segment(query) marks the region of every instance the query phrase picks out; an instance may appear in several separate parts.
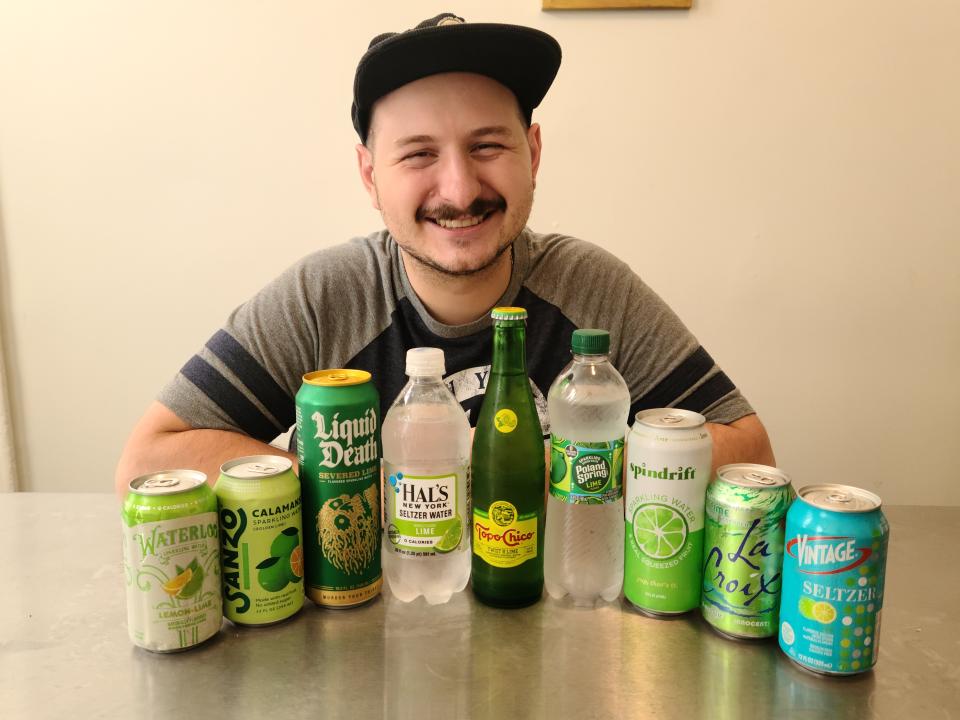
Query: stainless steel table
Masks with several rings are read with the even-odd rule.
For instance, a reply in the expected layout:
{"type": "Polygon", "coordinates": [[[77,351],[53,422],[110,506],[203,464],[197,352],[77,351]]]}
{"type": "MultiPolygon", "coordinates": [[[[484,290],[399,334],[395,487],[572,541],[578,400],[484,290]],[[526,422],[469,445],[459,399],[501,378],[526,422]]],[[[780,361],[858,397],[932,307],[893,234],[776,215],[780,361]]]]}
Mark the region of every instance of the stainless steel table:
{"type": "Polygon", "coordinates": [[[954,557],[960,542],[960,508],[886,507],[892,530],[879,661],[873,672],[852,678],[826,679],[803,671],[785,659],[774,642],[739,643],[716,636],[696,615],[673,621],[651,620],[618,604],[587,611],[548,599],[530,608],[508,612],[480,606],[466,591],[442,607],[400,603],[387,595],[360,609],[324,612],[310,603],[292,620],[271,628],[245,629],[225,623],[219,636],[201,647],[179,654],[157,655],[136,648],[127,639],[118,506],[113,495],[65,494],[0,494],[0,716],[4,718],[195,718],[199,717],[326,718],[482,718],[518,720],[529,718],[818,718],[889,718],[922,720],[960,716],[960,574],[954,557]]]}

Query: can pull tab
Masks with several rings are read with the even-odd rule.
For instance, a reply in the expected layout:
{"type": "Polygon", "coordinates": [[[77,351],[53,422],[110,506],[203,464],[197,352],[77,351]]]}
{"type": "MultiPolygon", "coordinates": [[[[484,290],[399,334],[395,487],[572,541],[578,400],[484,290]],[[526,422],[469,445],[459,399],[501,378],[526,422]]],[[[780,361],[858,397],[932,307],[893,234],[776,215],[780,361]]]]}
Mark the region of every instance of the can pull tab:
{"type": "Polygon", "coordinates": [[[248,471],[255,474],[264,475],[271,475],[277,473],[279,469],[277,466],[268,464],[252,463],[247,466],[248,471]]]}
{"type": "Polygon", "coordinates": [[[669,414],[662,417],[661,421],[666,424],[675,424],[680,423],[684,421],[684,417],[682,415],[674,414],[669,414]]]}
{"type": "Polygon", "coordinates": [[[839,504],[848,503],[853,500],[852,496],[846,493],[835,492],[828,495],[826,499],[830,502],[839,504]]]}
{"type": "Polygon", "coordinates": [[[179,478],[171,477],[152,477],[144,481],[141,487],[148,488],[165,488],[178,486],[180,482],[179,478]]]}
{"type": "Polygon", "coordinates": [[[750,481],[761,485],[768,486],[776,484],[777,480],[766,475],[756,472],[750,472],[745,475],[745,478],[750,481]]]}

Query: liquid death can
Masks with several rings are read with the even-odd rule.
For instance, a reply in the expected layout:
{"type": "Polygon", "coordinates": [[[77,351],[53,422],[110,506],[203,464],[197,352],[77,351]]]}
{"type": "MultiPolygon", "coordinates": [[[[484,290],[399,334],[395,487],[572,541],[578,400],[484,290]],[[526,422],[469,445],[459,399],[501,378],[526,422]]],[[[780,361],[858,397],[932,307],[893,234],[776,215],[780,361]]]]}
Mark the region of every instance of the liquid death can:
{"type": "Polygon", "coordinates": [[[296,398],[297,446],[302,493],[306,594],[318,605],[331,608],[345,608],[368,602],[380,593],[382,582],[380,548],[381,537],[380,438],[379,396],[367,371],[331,368],[306,374],[296,398]]]}
{"type": "Polygon", "coordinates": [[[625,550],[624,593],[627,600],[642,612],[655,615],[672,615],[687,612],[699,606],[703,552],[704,496],[712,465],[712,441],[703,416],[694,412],[676,409],[653,409],[638,413],[627,441],[627,467],[625,493],[625,550]]]}
{"type": "Polygon", "coordinates": [[[172,652],[188,649],[209,639],[219,631],[222,621],[219,550],[216,498],[203,472],[188,470],[171,470],[143,475],[132,480],[122,508],[123,530],[123,563],[127,588],[128,632],[133,643],[152,652],[172,652]]]}
{"type": "Polygon", "coordinates": [[[706,621],[721,634],[740,639],[756,639],[772,637],[777,633],[786,514],[794,496],[789,477],[779,469],[755,464],[733,464],[720,467],[706,492],[705,553],[702,589],[701,610],[706,621]]]}
{"type": "Polygon", "coordinates": [[[889,527],[878,496],[868,491],[845,485],[825,484],[802,488],[787,515],[779,639],[780,646],[790,659],[807,669],[828,675],[850,675],[870,670],[877,661],[889,527]]]}
{"type": "Polygon", "coordinates": [[[224,596],[224,615],[235,624],[262,626],[282,621],[298,612],[303,605],[303,553],[301,541],[301,501],[300,484],[292,469],[292,461],[282,456],[259,455],[234,459],[224,464],[214,489],[218,499],[224,596]]]}

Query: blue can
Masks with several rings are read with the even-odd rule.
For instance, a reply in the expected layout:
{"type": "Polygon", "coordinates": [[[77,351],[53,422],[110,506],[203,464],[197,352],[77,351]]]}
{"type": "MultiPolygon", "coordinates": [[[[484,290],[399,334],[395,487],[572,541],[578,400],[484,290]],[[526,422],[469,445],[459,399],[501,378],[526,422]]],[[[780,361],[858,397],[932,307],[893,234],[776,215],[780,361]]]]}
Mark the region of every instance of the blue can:
{"type": "Polygon", "coordinates": [[[806,669],[829,675],[852,675],[870,670],[876,662],[878,654],[889,525],[880,508],[881,498],[870,492],[846,485],[826,484],[802,488],[787,514],[780,617],[779,645],[788,657],[806,669]]]}

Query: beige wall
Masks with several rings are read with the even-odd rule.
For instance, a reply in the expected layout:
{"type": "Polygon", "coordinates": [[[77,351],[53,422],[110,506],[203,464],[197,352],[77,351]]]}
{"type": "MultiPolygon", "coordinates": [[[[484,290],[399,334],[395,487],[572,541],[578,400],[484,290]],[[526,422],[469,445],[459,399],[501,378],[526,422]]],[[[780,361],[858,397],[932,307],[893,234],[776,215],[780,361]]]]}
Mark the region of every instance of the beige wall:
{"type": "MultiPolygon", "coordinates": [[[[799,484],[840,480],[877,490],[889,503],[960,504],[956,457],[960,392],[960,89],[960,5],[952,0],[911,3],[889,0],[726,2],[703,0],[692,11],[542,13],[537,0],[460,1],[456,9],[470,20],[529,23],[556,35],[565,50],[565,64],[541,111],[545,152],[531,227],[577,234],[616,251],[668,300],[758,408],[772,435],[780,464],[799,484]]],[[[315,249],[380,227],[356,176],[349,111],[354,64],[374,33],[403,28],[439,11],[435,2],[340,2],[336,23],[320,2],[141,2],[97,0],[58,2],[0,0],[0,200],[6,348],[21,489],[107,491],[125,435],[158,389],[238,304],[295,259],[315,249]]]]}

